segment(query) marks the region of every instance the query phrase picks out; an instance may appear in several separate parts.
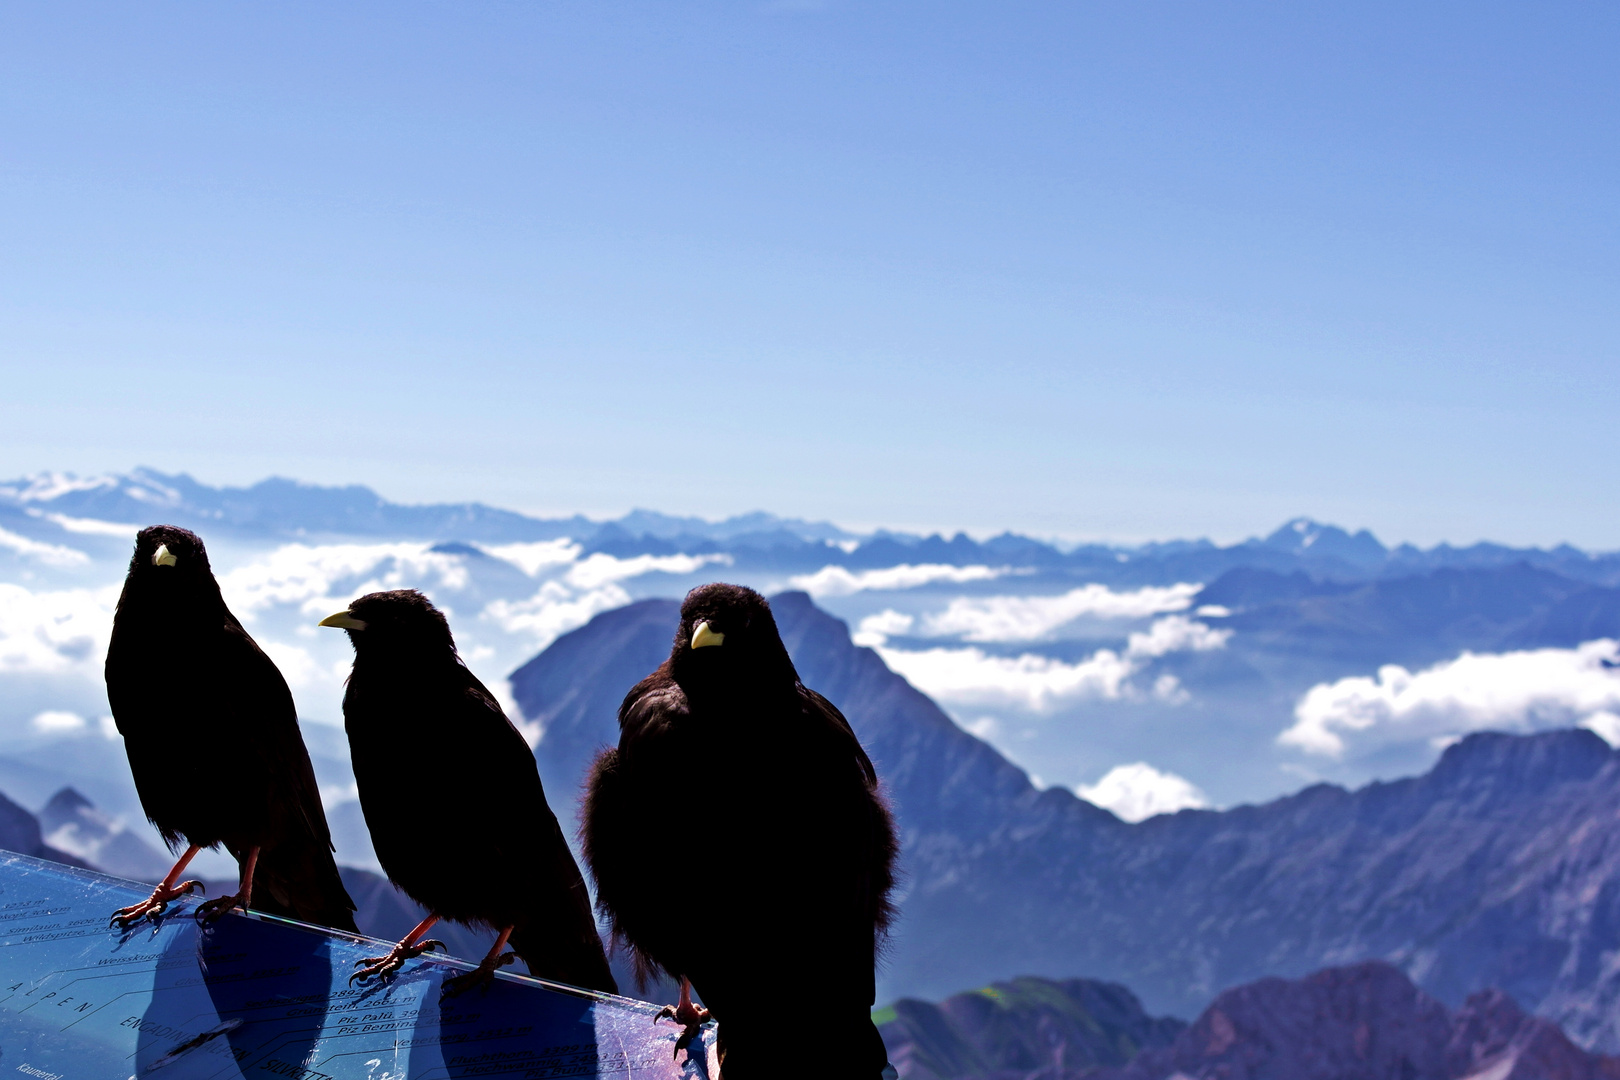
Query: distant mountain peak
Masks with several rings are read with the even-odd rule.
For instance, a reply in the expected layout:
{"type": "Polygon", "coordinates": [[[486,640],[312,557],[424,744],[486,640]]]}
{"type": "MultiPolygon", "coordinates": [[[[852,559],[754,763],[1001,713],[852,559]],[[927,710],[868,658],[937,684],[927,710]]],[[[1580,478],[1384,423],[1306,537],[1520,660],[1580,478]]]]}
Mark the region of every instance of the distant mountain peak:
{"type": "Polygon", "coordinates": [[[1369,566],[1381,564],[1387,559],[1390,551],[1368,530],[1362,529],[1353,534],[1337,526],[1320,523],[1307,517],[1297,517],[1285,523],[1262,541],[1265,546],[1298,555],[1341,559],[1357,565],[1369,566]]]}

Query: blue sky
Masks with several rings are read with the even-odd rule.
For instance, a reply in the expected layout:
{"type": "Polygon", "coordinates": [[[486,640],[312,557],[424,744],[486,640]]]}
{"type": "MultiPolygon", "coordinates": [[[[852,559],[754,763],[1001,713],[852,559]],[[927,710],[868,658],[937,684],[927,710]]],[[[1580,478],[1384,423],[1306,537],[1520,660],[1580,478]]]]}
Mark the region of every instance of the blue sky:
{"type": "Polygon", "coordinates": [[[1620,342],[1620,8],[1570,4],[827,3],[0,5],[0,473],[155,466],[241,483],[270,474],[372,485],[396,500],[478,499],[535,511],[613,513],[638,505],[712,516],[759,508],[847,523],[1127,539],[1203,534],[1236,539],[1301,513],[1418,542],[1480,539],[1620,548],[1615,429],[1620,342]]]}

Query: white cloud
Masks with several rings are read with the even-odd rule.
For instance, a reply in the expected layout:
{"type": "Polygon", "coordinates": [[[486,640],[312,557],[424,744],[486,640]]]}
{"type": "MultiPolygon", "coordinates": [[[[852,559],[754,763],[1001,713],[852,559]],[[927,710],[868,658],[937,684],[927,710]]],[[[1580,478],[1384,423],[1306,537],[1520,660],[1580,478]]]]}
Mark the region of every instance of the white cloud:
{"type": "Polygon", "coordinates": [[[73,548],[37,541],[0,528],[0,548],[9,548],[24,557],[36,560],[47,565],[62,568],[88,564],[90,558],[85,553],[73,548]]]}
{"type": "Polygon", "coordinates": [[[99,679],[111,627],[112,615],[121,585],[100,588],[34,592],[16,584],[0,583],[0,672],[39,674],[79,673],[99,679]]]}
{"type": "Polygon", "coordinates": [[[1157,699],[1174,704],[1182,704],[1190,700],[1190,695],[1181,684],[1179,679],[1175,675],[1168,673],[1163,673],[1153,682],[1152,695],[1157,699]]]}
{"type": "Polygon", "coordinates": [[[48,710],[33,716],[32,725],[36,731],[48,734],[60,734],[80,732],[87,728],[87,723],[84,717],[72,712],[57,710],[48,710]]]}
{"type": "Polygon", "coordinates": [[[577,560],[582,550],[579,545],[567,538],[554,540],[511,544],[483,548],[488,554],[518,566],[528,576],[537,576],[543,569],[570,564],[577,560]]]}
{"type": "Polygon", "coordinates": [[[1600,710],[1582,719],[1579,726],[1587,728],[1600,736],[1612,746],[1620,746],[1620,715],[1607,710],[1600,710]]]}
{"type": "Polygon", "coordinates": [[[1345,750],[1347,737],[1376,740],[1431,738],[1490,728],[1517,730],[1584,724],[1610,740],[1620,732],[1620,672],[1604,665],[1620,658],[1620,644],[1602,638],[1571,649],[1552,648],[1497,654],[1468,653],[1415,673],[1396,665],[1383,666],[1374,677],[1352,677],[1312,687],[1295,705],[1295,723],[1279,735],[1277,742],[1312,753],[1339,757],[1345,750]]]}
{"type": "Polygon", "coordinates": [[[1234,632],[1229,629],[1215,629],[1180,615],[1173,615],[1154,621],[1147,632],[1131,633],[1128,638],[1127,655],[1137,658],[1152,658],[1183,651],[1207,651],[1222,648],[1234,632]]]}
{"type": "Polygon", "coordinates": [[[1117,699],[1124,696],[1126,682],[1136,667],[1128,658],[1104,648],[1076,665],[1036,654],[1005,657],[988,655],[976,647],[911,651],[882,648],[878,651],[889,667],[927,694],[946,703],[956,705],[1012,705],[1043,712],[1063,700],[1088,698],[1117,699]]]}
{"type": "Polygon", "coordinates": [[[341,695],[341,686],[352,667],[348,657],[326,666],[317,661],[306,648],[264,636],[255,639],[280,671],[295,695],[307,690],[317,689],[341,695]]]}
{"type": "Polygon", "coordinates": [[[1075,791],[1081,798],[1114,813],[1123,820],[1134,823],[1156,815],[1191,808],[1205,808],[1210,802],[1200,789],[1185,779],[1172,773],[1162,772],[1143,762],[1115,766],[1094,785],[1079,785],[1075,791]]]}
{"type": "Polygon", "coordinates": [[[1118,592],[1095,582],[1056,596],[1002,596],[954,599],[942,613],[927,617],[924,632],[931,636],[960,636],[967,641],[1002,642],[1036,640],[1079,618],[1129,619],[1185,610],[1202,586],[1188,583],[1118,592]]]}
{"type": "Polygon", "coordinates": [[[543,584],[531,598],[518,601],[496,600],[487,605],[480,616],[508,633],[527,635],[536,649],[544,648],[562,634],[584,624],[597,614],[628,604],[631,598],[623,588],[614,584],[581,592],[560,581],[551,581],[543,584]]]}
{"type": "MultiPolygon", "coordinates": [[[[132,543],[142,526],[135,524],[118,523],[93,519],[75,518],[57,513],[47,513],[42,517],[69,532],[87,535],[102,535],[129,539],[132,543]]],[[[30,514],[38,514],[38,510],[29,510],[30,514]]]]}
{"type": "Polygon", "coordinates": [[[863,618],[858,625],[857,630],[852,636],[852,641],[859,646],[876,647],[884,644],[889,636],[909,632],[915,621],[914,616],[889,609],[863,618]]]}
{"type": "MultiPolygon", "coordinates": [[[[345,803],[358,800],[359,794],[359,786],[357,780],[346,783],[328,783],[318,785],[318,794],[325,812],[329,815],[339,806],[345,803]]],[[[340,853],[338,858],[346,859],[346,853],[340,853]]],[[[351,865],[347,861],[344,865],[351,865]]]]}
{"type": "Polygon", "coordinates": [[[299,605],[304,614],[323,616],[335,607],[367,592],[410,587],[437,587],[452,591],[467,587],[467,568],[460,557],[432,552],[425,543],[392,543],[388,544],[284,545],[265,556],[219,576],[220,586],[230,607],[240,618],[251,621],[258,611],[277,605],[299,605]]]}
{"type": "Polygon", "coordinates": [[[564,577],[567,583],[578,588],[589,589],[655,572],[674,574],[690,574],[707,565],[716,563],[730,565],[733,560],[731,555],[722,553],[699,555],[680,554],[663,556],[643,555],[622,559],[603,553],[595,553],[570,568],[564,577]]]}
{"type": "Polygon", "coordinates": [[[999,719],[993,716],[983,716],[962,725],[965,730],[983,740],[991,740],[1001,733],[1002,728],[999,719]]]}
{"type": "MultiPolygon", "coordinates": [[[[1130,634],[1125,650],[1101,649],[1077,664],[1033,653],[1010,657],[989,655],[977,647],[918,650],[878,649],[887,664],[924,692],[944,702],[959,705],[1012,705],[1043,712],[1065,701],[1088,699],[1115,700],[1137,696],[1140,692],[1128,681],[1151,660],[1177,651],[1205,651],[1223,648],[1232,631],[1216,630],[1177,614],[1156,620],[1148,631],[1130,634]]],[[[1152,692],[1162,699],[1175,702],[1187,700],[1178,682],[1159,679],[1152,692]]]]}
{"type": "Polygon", "coordinates": [[[812,574],[790,577],[790,584],[816,597],[845,596],[864,591],[888,591],[909,589],[936,582],[961,583],[993,579],[1011,572],[1009,568],[994,568],[982,565],[960,566],[941,564],[903,564],[891,567],[857,572],[852,572],[840,566],[828,565],[812,574]]]}

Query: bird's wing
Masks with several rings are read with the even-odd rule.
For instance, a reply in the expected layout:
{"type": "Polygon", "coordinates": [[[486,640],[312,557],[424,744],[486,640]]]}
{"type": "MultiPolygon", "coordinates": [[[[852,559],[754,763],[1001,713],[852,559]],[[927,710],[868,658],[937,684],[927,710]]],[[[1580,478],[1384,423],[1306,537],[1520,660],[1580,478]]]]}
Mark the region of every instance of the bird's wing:
{"type": "Polygon", "coordinates": [[[246,735],[260,755],[280,805],[291,812],[286,824],[330,850],[331,841],[313,768],[298,725],[296,706],[288,685],[276,665],[228,610],[216,669],[222,695],[232,701],[246,735]]]}
{"type": "Polygon", "coordinates": [[[686,972],[692,949],[680,927],[698,924],[708,890],[669,887],[686,873],[692,850],[678,835],[667,840],[659,836],[665,828],[691,829],[693,839],[707,826],[701,815],[690,819],[695,795],[701,801],[704,786],[701,773],[691,769],[693,749],[683,737],[678,721],[689,713],[685,696],[663,668],[631,689],[620,708],[620,746],[603,749],[592,765],[581,810],[581,836],[585,856],[597,884],[598,908],[610,919],[616,937],[629,946],[639,983],[661,971],[686,972]]]}
{"type": "Polygon", "coordinates": [[[454,757],[451,774],[480,786],[479,800],[490,816],[482,841],[491,845],[494,857],[502,859],[533,858],[539,853],[549,861],[559,848],[572,864],[561,830],[547,803],[532,749],[486,686],[469,670],[458,664],[459,679],[454,699],[448,703],[447,730],[455,734],[440,745],[454,757]]]}
{"type": "Polygon", "coordinates": [[[834,800],[824,821],[828,827],[860,841],[854,844],[839,842],[837,853],[827,853],[828,861],[850,860],[844,871],[855,888],[850,896],[860,917],[880,937],[894,918],[895,909],[889,897],[895,881],[895,866],[900,846],[893,816],[881,792],[875,769],[844,715],[822,695],[806,688],[801,688],[805,716],[822,736],[820,748],[835,774],[840,762],[852,762],[858,767],[861,784],[850,783],[840,796],[834,788],[825,793],[834,800]]]}
{"type": "Polygon", "coordinates": [[[659,668],[636,684],[627,692],[619,707],[618,720],[621,732],[621,742],[624,737],[635,738],[637,734],[649,725],[664,727],[670,719],[687,713],[686,698],[670,672],[670,663],[666,660],[659,668]]]}
{"type": "Polygon", "coordinates": [[[511,939],[512,946],[538,976],[615,992],[616,986],[604,956],[583,877],[555,815],[547,803],[533,752],[490,692],[471,672],[461,665],[460,690],[451,719],[456,736],[446,743],[471,750],[478,760],[467,760],[457,751],[460,775],[477,786],[480,819],[462,832],[463,840],[477,845],[486,866],[515,871],[522,895],[506,901],[518,922],[511,939]]]}
{"type": "Polygon", "coordinates": [[[244,778],[255,763],[268,805],[269,818],[255,878],[259,884],[254,907],[352,932],[354,904],[343,885],[335,865],[332,842],[312,764],[298,724],[296,706],[280,669],[227,610],[214,667],[215,690],[221,701],[230,702],[234,716],[222,719],[236,727],[239,744],[256,757],[256,762],[239,762],[244,778]]]}
{"type": "Polygon", "coordinates": [[[827,699],[815,691],[800,686],[805,715],[857,763],[869,787],[875,789],[878,783],[876,771],[864,749],[841,711],[827,699]]]}

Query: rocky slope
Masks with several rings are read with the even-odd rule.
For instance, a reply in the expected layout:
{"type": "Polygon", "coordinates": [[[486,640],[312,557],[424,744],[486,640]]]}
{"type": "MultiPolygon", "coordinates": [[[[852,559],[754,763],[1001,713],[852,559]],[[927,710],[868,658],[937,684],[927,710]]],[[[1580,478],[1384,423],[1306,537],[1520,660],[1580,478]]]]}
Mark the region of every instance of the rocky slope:
{"type": "Polygon", "coordinates": [[[902,1080],[1612,1080],[1620,1077],[1620,1059],[1584,1052],[1552,1022],[1525,1013],[1510,997],[1495,989],[1473,993],[1455,1013],[1417,987],[1395,966],[1372,961],[1319,971],[1299,980],[1270,978],[1227,990],[1190,1026],[1174,1019],[1150,1019],[1125,987],[1080,979],[1057,982],[1027,976],[952,997],[939,1005],[905,999],[875,1015],[902,1080]]]}
{"type": "MultiPolygon", "coordinates": [[[[1595,734],[1571,729],[1530,736],[1475,735],[1451,747],[1424,776],[1349,791],[1323,784],[1263,805],[1162,816],[1132,826],[1060,789],[1040,790],[990,747],[962,730],[801,593],[772,599],[783,634],[804,679],[843,708],[881,770],[902,826],[906,880],[901,921],[883,983],[885,996],[938,996],[1016,971],[1059,977],[1077,972],[1130,985],[1153,1011],[1194,1015],[1224,988],[1269,975],[1298,976],[1324,966],[1378,957],[1400,965],[1426,991],[1454,1007],[1475,991],[1498,986],[1590,1047],[1620,1050],[1620,760],[1595,734]]],[[[623,691],[666,656],[678,609],[673,601],[648,601],[600,616],[515,672],[512,688],[526,715],[546,725],[537,755],[557,812],[566,817],[591,752],[616,738],[615,710],[623,691]]]]}
{"type": "MultiPolygon", "coordinates": [[[[1387,963],[1369,963],[1321,971],[1299,980],[1268,979],[1226,991],[1167,1048],[1148,1048],[1126,1067],[1085,1074],[1088,1080],[1547,1080],[1606,1080],[1620,1076],[1620,1060],[1584,1052],[1550,1021],[1526,1014],[1510,997],[1494,989],[1472,994],[1454,1014],[1387,963]]],[[[1081,1074],[1049,1073],[1053,1080],[1077,1080],[1081,1074]]]]}
{"type": "Polygon", "coordinates": [[[1187,1025],[1177,1019],[1149,1017],[1127,987],[1084,979],[1058,981],[1026,976],[951,997],[939,1004],[905,998],[874,1014],[893,1064],[905,1080],[975,1080],[1005,1075],[1023,1078],[1053,1070],[1081,1074],[1097,1066],[1124,1066],[1146,1048],[1167,1048],[1187,1025]]]}

